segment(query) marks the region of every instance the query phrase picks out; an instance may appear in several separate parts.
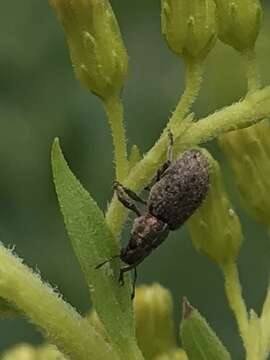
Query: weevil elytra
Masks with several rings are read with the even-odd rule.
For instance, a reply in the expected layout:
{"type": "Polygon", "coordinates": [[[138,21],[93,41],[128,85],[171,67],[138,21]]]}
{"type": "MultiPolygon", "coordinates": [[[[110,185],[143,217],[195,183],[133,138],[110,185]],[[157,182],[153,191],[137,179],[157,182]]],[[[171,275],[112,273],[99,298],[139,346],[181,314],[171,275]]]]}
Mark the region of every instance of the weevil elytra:
{"type": "Polygon", "coordinates": [[[135,284],[137,276],[136,267],[157,247],[166,239],[170,231],[178,229],[194,212],[199,207],[206,196],[209,184],[209,175],[207,159],[199,149],[193,149],[185,151],[179,159],[173,162],[173,137],[169,131],[170,144],[168,150],[168,159],[158,171],[151,185],[147,188],[150,192],[147,201],[142,200],[137,194],[117,182],[114,187],[119,201],[126,207],[136,213],[137,217],[134,221],[129,241],[127,245],[121,249],[120,254],[98,265],[98,268],[118,256],[126,265],[120,269],[119,281],[122,285],[124,282],[123,274],[126,272],[134,269],[133,298],[135,284]],[[142,214],[134,202],[139,202],[143,204],[145,208],[142,214]]]}

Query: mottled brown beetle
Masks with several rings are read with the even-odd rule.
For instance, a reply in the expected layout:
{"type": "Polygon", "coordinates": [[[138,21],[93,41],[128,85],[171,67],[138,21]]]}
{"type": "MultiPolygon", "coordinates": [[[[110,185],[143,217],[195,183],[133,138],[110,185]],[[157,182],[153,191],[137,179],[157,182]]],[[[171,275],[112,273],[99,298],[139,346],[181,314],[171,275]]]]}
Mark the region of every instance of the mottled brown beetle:
{"type": "Polygon", "coordinates": [[[169,132],[170,145],[168,149],[168,159],[158,171],[151,185],[147,187],[150,192],[147,202],[143,200],[135,193],[117,182],[114,187],[119,200],[124,206],[136,213],[137,217],[134,221],[129,242],[126,247],[122,248],[120,254],[98,265],[97,269],[118,256],[127,265],[120,269],[120,275],[119,280],[122,285],[124,282],[123,276],[125,272],[134,269],[134,277],[132,298],[134,295],[134,289],[137,276],[136,267],[157,247],[166,239],[170,231],[178,229],[194,212],[201,204],[207,193],[209,182],[209,175],[207,159],[199,149],[193,149],[185,151],[180,158],[173,162],[173,138],[171,132],[169,132]],[[135,204],[135,200],[145,205],[145,210],[142,215],[135,204]]]}

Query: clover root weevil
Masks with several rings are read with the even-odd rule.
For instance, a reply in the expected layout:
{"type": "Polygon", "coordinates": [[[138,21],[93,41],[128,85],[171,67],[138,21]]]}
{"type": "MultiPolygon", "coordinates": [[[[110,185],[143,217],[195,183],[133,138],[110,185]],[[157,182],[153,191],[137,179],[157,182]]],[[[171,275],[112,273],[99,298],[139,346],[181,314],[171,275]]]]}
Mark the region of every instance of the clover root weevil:
{"type": "Polygon", "coordinates": [[[151,185],[146,188],[150,191],[147,201],[142,200],[137,194],[115,181],[114,187],[119,201],[126,207],[134,212],[137,216],[134,221],[129,241],[127,245],[121,249],[120,254],[115,256],[110,259],[103,262],[96,267],[97,269],[118,256],[126,265],[120,269],[119,283],[124,284],[124,273],[134,269],[134,277],[132,298],[134,297],[135,285],[137,274],[136,267],[157,247],[166,239],[170,231],[177,230],[194,212],[199,207],[206,196],[209,184],[209,172],[207,159],[199,149],[191,149],[184,152],[181,157],[173,162],[173,138],[171,132],[169,132],[169,144],[167,160],[158,171],[151,185]],[[134,202],[139,202],[145,206],[145,210],[142,214],[134,202]]]}

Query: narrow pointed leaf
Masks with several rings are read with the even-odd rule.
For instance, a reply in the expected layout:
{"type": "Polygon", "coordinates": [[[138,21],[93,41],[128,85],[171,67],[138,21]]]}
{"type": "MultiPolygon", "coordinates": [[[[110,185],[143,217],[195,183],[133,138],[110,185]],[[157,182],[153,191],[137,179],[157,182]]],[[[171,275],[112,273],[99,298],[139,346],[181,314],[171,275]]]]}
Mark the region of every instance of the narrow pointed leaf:
{"type": "Polygon", "coordinates": [[[119,270],[119,263],[118,259],[106,265],[99,269],[94,268],[100,263],[114,255],[119,254],[119,250],[113,237],[105,222],[103,213],[93,199],[80,183],[70,170],[65,160],[60,147],[58,139],[53,142],[52,153],[52,165],[55,187],[67,231],[76,255],[87,282],[95,308],[109,335],[112,342],[119,349],[123,350],[130,341],[133,345],[135,334],[130,296],[131,290],[128,284],[122,288],[118,283],[119,270]]]}
{"type": "Polygon", "coordinates": [[[231,360],[230,355],[227,350],[205,320],[196,309],[194,309],[184,298],[183,303],[183,319],[181,325],[180,332],[183,346],[185,350],[189,360],[231,360]]]}

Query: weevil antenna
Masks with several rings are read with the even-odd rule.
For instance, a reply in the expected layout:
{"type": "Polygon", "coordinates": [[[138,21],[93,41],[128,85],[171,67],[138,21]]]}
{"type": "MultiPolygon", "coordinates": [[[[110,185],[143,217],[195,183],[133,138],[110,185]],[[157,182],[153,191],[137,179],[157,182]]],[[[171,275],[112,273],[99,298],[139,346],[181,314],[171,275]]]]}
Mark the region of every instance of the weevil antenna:
{"type": "Polygon", "coordinates": [[[120,257],[119,253],[118,255],[116,255],[110,258],[99,264],[95,267],[95,269],[99,269],[101,267],[105,265],[105,264],[110,262],[116,258],[119,258],[120,257]]]}

